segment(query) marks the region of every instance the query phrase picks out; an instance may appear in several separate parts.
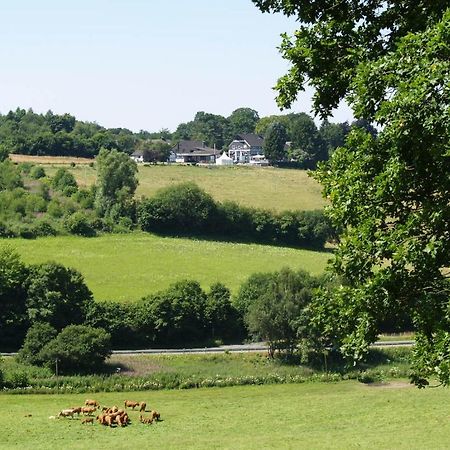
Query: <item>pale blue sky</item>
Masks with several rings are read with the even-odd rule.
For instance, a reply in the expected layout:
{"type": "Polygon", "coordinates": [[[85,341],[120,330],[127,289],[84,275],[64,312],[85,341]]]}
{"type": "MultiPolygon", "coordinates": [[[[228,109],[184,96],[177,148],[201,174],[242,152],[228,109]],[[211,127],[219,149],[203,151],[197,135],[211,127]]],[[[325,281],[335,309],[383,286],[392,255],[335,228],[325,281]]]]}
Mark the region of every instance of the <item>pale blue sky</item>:
{"type": "MultiPolygon", "coordinates": [[[[155,131],[164,127],[174,130],[179,123],[192,120],[198,110],[228,116],[236,107],[247,106],[256,109],[261,116],[279,113],[271,88],[288,67],[275,48],[281,43],[280,33],[295,30],[295,21],[280,15],[262,14],[250,0],[58,0],[0,0],[0,112],[4,114],[11,109],[32,107],[37,113],[51,109],[57,113],[69,112],[82,120],[95,121],[107,127],[125,127],[135,130],[144,129],[155,131]]],[[[301,96],[292,110],[311,112],[310,93],[301,96]]],[[[349,108],[343,107],[335,115],[335,121],[351,120],[349,108]]]]}

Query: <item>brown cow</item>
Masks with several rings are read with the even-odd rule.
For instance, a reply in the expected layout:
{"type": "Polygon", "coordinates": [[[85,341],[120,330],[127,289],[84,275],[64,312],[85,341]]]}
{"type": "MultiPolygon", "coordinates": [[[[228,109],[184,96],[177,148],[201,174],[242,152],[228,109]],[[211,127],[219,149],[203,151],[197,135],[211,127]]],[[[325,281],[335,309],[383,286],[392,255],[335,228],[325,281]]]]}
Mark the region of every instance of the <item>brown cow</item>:
{"type": "Polygon", "coordinates": [[[64,409],[63,411],[62,409],[58,415],[58,419],[60,417],[68,417],[70,416],[73,420],[73,409],[64,409]]]}
{"type": "Polygon", "coordinates": [[[82,424],[85,424],[89,423],[94,424],[94,419],[93,417],[89,417],[87,418],[83,418],[81,421],[82,424]]]}
{"type": "Polygon", "coordinates": [[[91,407],[87,406],[88,407],[82,407],[81,409],[81,413],[82,411],[83,415],[92,415],[96,410],[96,408],[95,407],[91,407]]]}
{"type": "Polygon", "coordinates": [[[159,421],[160,419],[160,413],[159,413],[156,411],[152,410],[150,413],[150,418],[151,416],[152,420],[159,421]]]}
{"type": "Polygon", "coordinates": [[[154,420],[150,417],[143,417],[141,414],[140,416],[140,422],[144,424],[148,424],[151,425],[153,421],[154,420]]]}
{"type": "Polygon", "coordinates": [[[125,400],[124,404],[125,406],[125,408],[131,407],[134,410],[135,407],[139,406],[139,402],[132,401],[128,400],[125,400]]]}
{"type": "Polygon", "coordinates": [[[139,405],[139,409],[140,407],[139,411],[141,412],[145,412],[146,408],[146,403],[144,402],[140,402],[139,405]]]}
{"type": "Polygon", "coordinates": [[[95,400],[91,399],[87,399],[86,401],[85,399],[85,405],[88,406],[94,406],[96,408],[100,408],[100,404],[95,400]]]}

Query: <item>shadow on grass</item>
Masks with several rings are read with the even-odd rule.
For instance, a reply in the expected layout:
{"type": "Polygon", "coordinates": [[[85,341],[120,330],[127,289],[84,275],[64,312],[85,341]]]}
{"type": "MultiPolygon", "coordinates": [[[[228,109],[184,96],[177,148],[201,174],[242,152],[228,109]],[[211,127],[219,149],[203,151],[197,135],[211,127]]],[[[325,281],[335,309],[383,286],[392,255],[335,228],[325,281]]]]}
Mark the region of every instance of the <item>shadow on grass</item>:
{"type": "Polygon", "coordinates": [[[165,231],[160,231],[152,230],[147,232],[161,237],[180,238],[195,241],[205,241],[221,243],[230,243],[254,245],[264,245],[281,248],[290,248],[300,250],[300,249],[324,253],[333,253],[334,249],[329,247],[325,247],[322,245],[316,245],[312,243],[296,243],[281,241],[270,239],[255,239],[255,237],[243,235],[244,236],[233,236],[220,233],[213,233],[209,234],[201,233],[196,234],[165,231]]]}

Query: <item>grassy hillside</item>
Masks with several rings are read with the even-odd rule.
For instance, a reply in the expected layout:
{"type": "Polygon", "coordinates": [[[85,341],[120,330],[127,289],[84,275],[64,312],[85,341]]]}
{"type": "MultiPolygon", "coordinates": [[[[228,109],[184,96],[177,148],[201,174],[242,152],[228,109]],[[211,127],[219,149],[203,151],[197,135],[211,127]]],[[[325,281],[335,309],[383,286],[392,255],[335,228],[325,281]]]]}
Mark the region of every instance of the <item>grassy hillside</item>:
{"type": "Polygon", "coordinates": [[[80,449],[143,448],[178,449],[208,449],[217,448],[250,449],[273,448],[312,449],[348,449],[353,448],[376,449],[426,449],[448,448],[450,429],[448,421],[448,406],[450,399],[450,391],[446,389],[427,389],[422,391],[400,384],[384,387],[368,386],[355,382],[342,382],[335,384],[320,383],[293,385],[277,385],[162,391],[57,395],[0,395],[0,414],[3,418],[1,448],[20,449],[76,448],[80,449]],[[122,405],[125,399],[146,401],[149,407],[160,411],[162,422],[147,427],[138,422],[139,412],[130,412],[132,423],[129,427],[112,429],[98,425],[82,425],[80,419],[48,419],[64,408],[79,405],[92,396],[103,405],[122,405]]]}
{"type": "Polygon", "coordinates": [[[205,289],[219,280],[235,292],[243,281],[252,273],[263,271],[274,271],[286,265],[294,269],[304,269],[314,274],[323,272],[329,253],[262,245],[229,243],[189,239],[162,237],[144,233],[135,233],[123,235],[106,235],[96,238],[87,238],[68,236],[41,238],[34,240],[16,239],[0,240],[0,245],[8,244],[17,250],[27,264],[52,260],[77,269],[83,274],[88,285],[97,300],[110,299],[124,301],[134,301],[150,293],[166,288],[173,282],[183,279],[197,279],[205,289]]]}
{"type": "MultiPolygon", "coordinates": [[[[243,205],[280,211],[290,209],[302,210],[321,209],[326,203],[321,196],[320,185],[308,175],[306,171],[289,169],[244,167],[216,167],[165,165],[139,166],[139,186],[137,190],[137,196],[152,196],[159,188],[186,181],[193,181],[219,201],[230,200],[238,202],[243,205]]],[[[95,182],[95,169],[85,165],[79,165],[68,168],[75,176],[79,185],[89,185],[95,182]]],[[[44,168],[49,175],[53,175],[60,165],[48,165],[44,168]]]]}

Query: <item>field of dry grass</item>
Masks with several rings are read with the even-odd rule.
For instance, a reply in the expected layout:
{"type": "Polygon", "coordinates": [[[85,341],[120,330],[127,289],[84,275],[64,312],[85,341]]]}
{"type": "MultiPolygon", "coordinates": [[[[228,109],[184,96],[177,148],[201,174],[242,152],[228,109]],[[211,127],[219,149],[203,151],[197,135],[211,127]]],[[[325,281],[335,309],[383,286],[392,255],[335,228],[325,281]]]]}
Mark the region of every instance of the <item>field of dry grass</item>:
{"type": "Polygon", "coordinates": [[[93,162],[93,160],[88,158],[69,157],[55,156],[38,156],[15,154],[10,154],[9,157],[14,163],[21,163],[28,162],[34,164],[42,164],[69,165],[73,163],[76,164],[89,164],[93,162]]]}
{"type": "MultiPolygon", "coordinates": [[[[257,167],[237,166],[229,167],[207,166],[160,165],[139,165],[139,185],[136,193],[137,197],[154,195],[157,190],[171,185],[183,182],[193,182],[210,194],[218,201],[234,201],[244,206],[271,209],[276,211],[291,210],[305,210],[322,209],[327,202],[322,198],[320,185],[303,170],[287,169],[282,169],[271,167],[257,167]]],[[[14,162],[30,162],[36,164],[42,164],[47,174],[52,177],[58,168],[65,165],[74,175],[79,185],[85,187],[95,183],[96,177],[95,167],[90,167],[91,159],[50,157],[34,157],[23,155],[11,155],[14,162]]]]}

